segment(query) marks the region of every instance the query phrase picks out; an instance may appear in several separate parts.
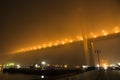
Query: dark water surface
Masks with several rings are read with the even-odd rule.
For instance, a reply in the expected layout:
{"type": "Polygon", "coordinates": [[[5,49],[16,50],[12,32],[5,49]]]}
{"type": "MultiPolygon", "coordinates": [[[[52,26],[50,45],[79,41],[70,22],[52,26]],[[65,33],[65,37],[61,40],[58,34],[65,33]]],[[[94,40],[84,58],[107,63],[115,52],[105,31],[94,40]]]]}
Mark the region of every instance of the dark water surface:
{"type": "Polygon", "coordinates": [[[11,74],[5,73],[4,75],[1,71],[0,74],[0,80],[47,80],[44,78],[48,78],[46,76],[42,75],[33,75],[19,74],[11,74]],[[42,79],[43,78],[45,79],[42,79]]]}

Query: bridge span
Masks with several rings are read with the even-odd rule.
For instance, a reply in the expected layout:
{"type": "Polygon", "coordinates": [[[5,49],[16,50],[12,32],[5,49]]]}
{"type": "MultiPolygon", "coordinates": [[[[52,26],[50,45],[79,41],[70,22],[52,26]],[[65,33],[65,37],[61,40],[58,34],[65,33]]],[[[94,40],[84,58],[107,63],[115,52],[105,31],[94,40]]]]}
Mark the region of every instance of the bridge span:
{"type": "Polygon", "coordinates": [[[82,41],[78,41],[70,43],[68,43],[64,45],[60,45],[46,48],[35,50],[30,51],[22,52],[18,54],[14,54],[10,56],[7,56],[10,58],[7,58],[9,62],[10,61],[14,61],[25,64],[29,64],[38,63],[44,60],[45,61],[47,61],[47,63],[52,64],[61,64],[65,65],[63,64],[72,65],[80,65],[78,66],[87,65],[93,66],[97,64],[98,64],[98,57],[95,52],[96,50],[100,50],[101,54],[100,52],[100,60],[102,65],[102,62],[105,62],[110,64],[111,63],[119,61],[120,54],[119,56],[118,53],[120,53],[119,49],[117,48],[120,47],[120,33],[115,33],[117,34],[110,34],[106,36],[102,36],[95,38],[91,38],[87,39],[88,50],[87,54],[85,53],[84,46],[84,40],[82,41]],[[114,57],[115,59],[111,58],[114,57]],[[112,47],[113,49],[113,50],[111,49],[112,47]],[[112,59],[114,60],[111,60],[112,59]],[[109,61],[110,60],[112,61],[109,61]]]}

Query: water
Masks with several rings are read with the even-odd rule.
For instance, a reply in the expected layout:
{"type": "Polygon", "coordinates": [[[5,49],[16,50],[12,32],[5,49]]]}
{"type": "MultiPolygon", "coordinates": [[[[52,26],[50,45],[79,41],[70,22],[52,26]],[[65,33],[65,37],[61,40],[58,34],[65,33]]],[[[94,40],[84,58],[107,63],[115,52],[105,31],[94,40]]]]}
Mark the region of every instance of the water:
{"type": "Polygon", "coordinates": [[[33,75],[19,74],[6,74],[8,73],[2,74],[4,73],[0,72],[0,80],[43,80],[47,77],[43,75],[33,75]]]}

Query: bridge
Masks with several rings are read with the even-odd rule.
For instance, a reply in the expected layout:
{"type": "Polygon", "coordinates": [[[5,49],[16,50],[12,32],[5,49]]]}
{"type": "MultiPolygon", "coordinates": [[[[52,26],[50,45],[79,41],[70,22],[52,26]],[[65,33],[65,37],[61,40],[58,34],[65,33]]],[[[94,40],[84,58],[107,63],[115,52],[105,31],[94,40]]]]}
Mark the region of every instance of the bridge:
{"type": "Polygon", "coordinates": [[[26,57],[29,60],[27,61],[31,61],[30,59],[34,60],[32,62],[32,63],[36,63],[43,60],[47,61],[54,64],[71,64],[71,61],[74,65],[78,65],[82,66],[83,64],[85,65],[96,66],[94,65],[99,64],[98,57],[95,53],[95,50],[97,50],[94,45],[96,44],[96,42],[107,40],[116,39],[120,39],[120,32],[118,27],[115,27],[113,32],[109,32],[109,33],[104,30],[101,31],[102,34],[98,36],[99,35],[97,35],[92,32],[91,32],[89,37],[88,34],[86,40],[83,35],[83,37],[78,36],[77,35],[75,39],[71,39],[65,38],[66,39],[61,41],[59,40],[54,41],[56,42],[43,43],[42,45],[36,46],[29,48],[23,48],[12,53],[14,53],[15,54],[13,58],[18,56],[22,56],[18,58],[18,60],[19,62],[22,57],[24,61],[26,57]],[[74,57],[76,57],[76,59],[72,56],[76,55],[78,55],[74,57]]]}

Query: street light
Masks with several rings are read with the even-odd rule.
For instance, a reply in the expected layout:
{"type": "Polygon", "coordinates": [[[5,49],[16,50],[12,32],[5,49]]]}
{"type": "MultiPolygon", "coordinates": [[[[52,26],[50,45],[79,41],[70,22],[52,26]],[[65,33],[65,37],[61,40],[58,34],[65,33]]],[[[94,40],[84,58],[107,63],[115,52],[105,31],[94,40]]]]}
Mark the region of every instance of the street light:
{"type": "Polygon", "coordinates": [[[44,65],[47,63],[44,61],[42,61],[41,64],[44,65]]]}
{"type": "Polygon", "coordinates": [[[41,62],[42,68],[42,70],[44,70],[46,63],[47,62],[43,61],[41,62]]]}
{"type": "Polygon", "coordinates": [[[101,66],[100,63],[100,57],[99,53],[101,53],[101,51],[99,50],[94,51],[97,53],[97,56],[99,68],[101,66]]]}

